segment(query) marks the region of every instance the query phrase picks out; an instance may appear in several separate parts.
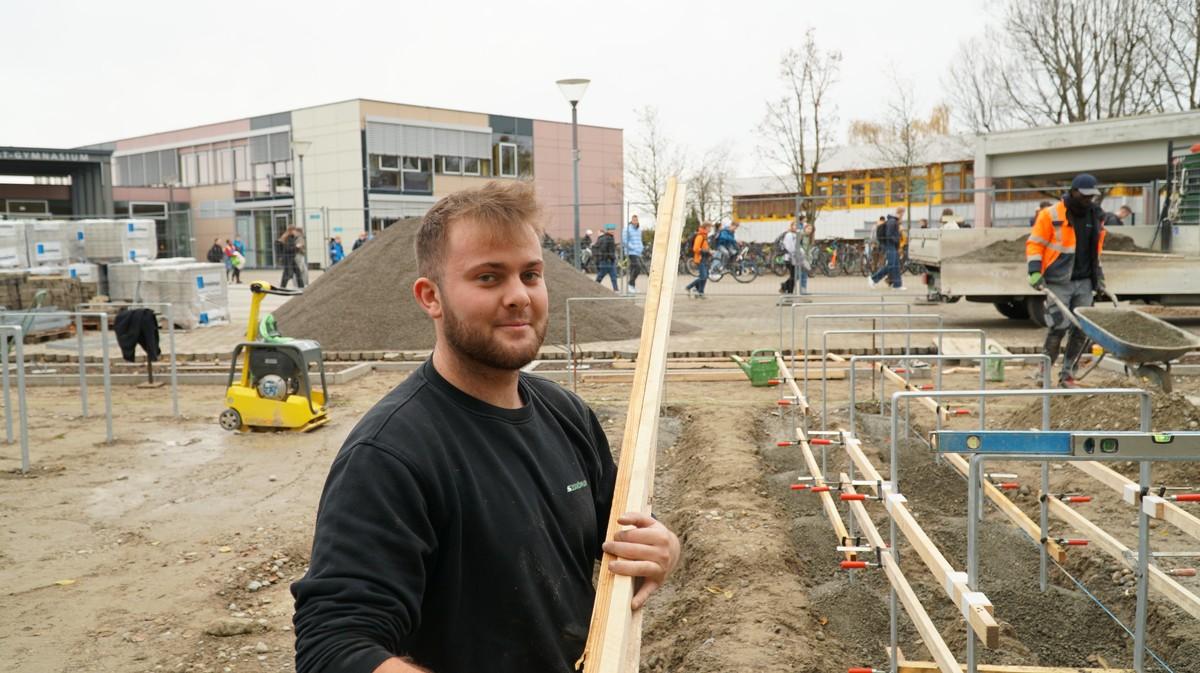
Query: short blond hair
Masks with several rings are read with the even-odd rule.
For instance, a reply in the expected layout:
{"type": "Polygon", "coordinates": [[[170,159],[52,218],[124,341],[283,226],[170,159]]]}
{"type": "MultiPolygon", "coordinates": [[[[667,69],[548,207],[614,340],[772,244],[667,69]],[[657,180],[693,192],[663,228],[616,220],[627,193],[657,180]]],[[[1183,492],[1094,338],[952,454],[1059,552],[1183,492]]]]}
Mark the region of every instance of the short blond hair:
{"type": "Polygon", "coordinates": [[[416,251],[418,270],[421,276],[437,280],[440,276],[444,265],[449,226],[456,222],[468,220],[477,225],[487,227],[498,237],[511,237],[526,226],[540,238],[544,234],[540,219],[541,211],[531,184],[517,181],[509,182],[490,181],[482,187],[459,191],[442,198],[426,213],[419,227],[416,238],[416,251]]]}

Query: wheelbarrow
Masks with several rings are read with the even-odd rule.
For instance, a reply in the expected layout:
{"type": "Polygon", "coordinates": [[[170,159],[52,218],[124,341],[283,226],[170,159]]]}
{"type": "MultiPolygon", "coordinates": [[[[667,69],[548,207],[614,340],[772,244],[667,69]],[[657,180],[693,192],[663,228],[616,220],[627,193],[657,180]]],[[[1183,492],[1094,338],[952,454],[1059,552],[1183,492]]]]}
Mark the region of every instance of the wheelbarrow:
{"type": "Polygon", "coordinates": [[[1110,292],[1113,308],[1103,307],[1080,307],[1073,313],[1051,291],[1045,291],[1046,295],[1055,302],[1073,324],[1094,344],[1102,350],[1086,368],[1076,373],[1075,380],[1080,380],[1096,368],[1106,355],[1111,355],[1122,362],[1127,376],[1151,381],[1167,393],[1172,392],[1171,362],[1193,350],[1200,349],[1200,337],[1160,319],[1141,312],[1142,317],[1151,321],[1165,334],[1172,334],[1179,337],[1181,345],[1169,347],[1135,343],[1121,339],[1096,323],[1090,316],[1106,311],[1119,310],[1118,298],[1110,292]]]}
{"type": "Polygon", "coordinates": [[[735,355],[730,356],[750,379],[752,386],[761,387],[777,385],[778,367],[775,351],[770,349],[758,349],[753,351],[748,359],[743,359],[735,355]]]}

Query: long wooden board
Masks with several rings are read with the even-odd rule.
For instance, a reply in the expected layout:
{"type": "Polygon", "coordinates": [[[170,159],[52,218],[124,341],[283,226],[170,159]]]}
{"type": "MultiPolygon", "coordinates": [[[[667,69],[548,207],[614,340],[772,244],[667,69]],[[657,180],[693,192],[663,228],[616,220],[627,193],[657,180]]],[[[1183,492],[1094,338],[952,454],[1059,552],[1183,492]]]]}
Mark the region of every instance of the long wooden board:
{"type": "MultiPolygon", "coordinates": [[[[955,570],[936,545],[927,535],[903,502],[895,502],[890,509],[889,515],[896,523],[897,527],[917,552],[938,584],[966,617],[969,625],[986,647],[995,649],[999,644],[1000,627],[993,616],[990,601],[967,606],[966,593],[971,590],[962,579],[956,579],[955,570]]],[[[860,441],[848,433],[842,433],[843,445],[857,468],[863,473],[867,480],[875,482],[870,488],[877,497],[884,497],[888,489],[882,488],[877,484],[887,484],[881,478],[879,473],[862,450],[860,441]]]]}
{"type": "MultiPolygon", "coordinates": [[[[631,391],[613,500],[605,538],[610,541],[621,528],[618,518],[627,511],[651,513],[657,433],[668,347],[668,339],[676,285],[678,255],[654,255],[651,268],[638,353],[639,357],[631,391]]],[[[588,639],[576,669],[582,665],[585,673],[623,673],[636,671],[640,649],[642,610],[631,611],[631,603],[635,588],[633,578],[615,575],[608,567],[614,556],[605,552],[602,559],[588,639]]],[[[671,177],[659,210],[653,248],[660,250],[678,250],[682,234],[686,199],[686,185],[671,177]]]]}
{"type": "MultiPolygon", "coordinates": [[[[740,370],[727,370],[713,369],[705,371],[670,370],[665,373],[666,381],[679,382],[717,382],[740,381],[749,383],[747,376],[740,370]]],[[[632,383],[636,377],[636,372],[620,371],[593,370],[583,373],[577,373],[577,378],[582,381],[591,381],[601,383],[632,383]]],[[[847,375],[845,371],[831,371],[827,373],[827,380],[844,380],[847,375]]],[[[810,379],[819,380],[821,377],[819,372],[810,372],[810,379]]]]}
{"type": "MultiPolygon", "coordinates": [[[[1095,478],[1103,484],[1119,493],[1123,494],[1127,485],[1136,487],[1136,483],[1104,465],[1093,461],[1069,461],[1070,465],[1095,478]]],[[[1200,519],[1172,502],[1165,502],[1163,506],[1163,514],[1162,518],[1193,538],[1200,539],[1200,519]]]]}
{"type": "Polygon", "coordinates": [[[805,397],[796,382],[794,375],[787,366],[783,357],[777,353],[776,360],[780,376],[790,391],[801,413],[807,415],[810,411],[810,407],[805,397]]]}
{"type": "MultiPolygon", "coordinates": [[[[1107,553],[1124,566],[1133,569],[1129,559],[1136,557],[1132,551],[1118,540],[1065,503],[1056,498],[1048,498],[1049,510],[1052,515],[1062,520],[1088,538],[1089,542],[1107,553]]],[[[1188,590],[1152,563],[1149,567],[1149,587],[1167,598],[1194,617],[1200,618],[1200,597],[1188,590]]]]}
{"type": "MultiPolygon", "coordinates": [[[[848,538],[849,534],[831,493],[827,491],[816,494],[821,498],[822,506],[840,544],[842,540],[848,538]]],[[[812,486],[827,486],[812,450],[802,429],[796,428],[796,435],[802,456],[813,479],[812,486]]],[[[854,560],[855,556],[852,552],[846,552],[846,560],[854,560]]]]}

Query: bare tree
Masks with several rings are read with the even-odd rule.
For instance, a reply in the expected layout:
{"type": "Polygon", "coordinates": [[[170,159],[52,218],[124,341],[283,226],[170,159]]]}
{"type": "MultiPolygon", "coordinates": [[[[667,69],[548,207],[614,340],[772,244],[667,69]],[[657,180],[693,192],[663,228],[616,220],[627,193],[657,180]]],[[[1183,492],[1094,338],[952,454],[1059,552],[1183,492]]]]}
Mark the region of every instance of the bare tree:
{"type": "Polygon", "coordinates": [[[902,179],[908,218],[911,222],[912,188],[914,171],[927,163],[928,148],[933,137],[946,135],[949,129],[949,108],[943,105],[936,106],[928,118],[921,118],[917,112],[912,85],[901,78],[892,76],[899,83],[895,92],[886,99],[883,116],[879,120],[870,121],[856,120],[850,124],[849,138],[851,142],[872,145],[880,163],[891,171],[893,180],[902,179]]]}
{"type": "Polygon", "coordinates": [[[1165,108],[1188,109],[1200,109],[1200,0],[1150,0],[1156,22],[1153,33],[1158,40],[1148,52],[1155,74],[1161,85],[1156,91],[1161,97],[1160,106],[1165,108]]]}
{"type": "Polygon", "coordinates": [[[695,211],[699,220],[703,222],[716,221],[725,215],[725,205],[728,199],[732,155],[729,143],[721,143],[709,149],[697,163],[688,178],[688,194],[690,207],[695,211]]]}
{"type": "Polygon", "coordinates": [[[1018,121],[1030,125],[1086,121],[1144,113],[1160,109],[1155,92],[1160,83],[1151,73],[1149,53],[1153,34],[1150,21],[1153,0],[1009,0],[1004,18],[1005,48],[1014,55],[999,72],[1002,87],[1018,121]]]}
{"type": "Polygon", "coordinates": [[[828,96],[839,77],[842,55],[837,50],[820,50],[813,29],[808,29],[802,49],[789,49],[780,60],[780,78],[786,91],[779,100],[767,103],[767,113],[757,129],[764,143],[760,148],[761,156],[771,164],[771,169],[785,190],[795,194],[801,201],[801,207],[809,222],[815,223],[821,204],[812,199],[817,175],[827,150],[833,139],[833,126],[836,121],[833,105],[828,96]]]}
{"type": "MultiPolygon", "coordinates": [[[[950,66],[943,86],[957,121],[973,135],[1011,129],[1015,124],[1015,113],[1012,100],[1006,94],[1000,73],[1008,66],[1005,55],[1001,51],[989,48],[980,48],[981,40],[977,38],[961,42],[950,66]]],[[[992,30],[984,34],[981,44],[992,45],[1001,43],[1003,39],[992,30]]]]}
{"type": "Polygon", "coordinates": [[[683,150],[665,135],[658,117],[657,109],[650,105],[636,110],[639,124],[638,134],[627,148],[629,182],[639,197],[650,205],[653,215],[657,219],[659,205],[665,191],[668,177],[682,175],[686,163],[683,150]]]}

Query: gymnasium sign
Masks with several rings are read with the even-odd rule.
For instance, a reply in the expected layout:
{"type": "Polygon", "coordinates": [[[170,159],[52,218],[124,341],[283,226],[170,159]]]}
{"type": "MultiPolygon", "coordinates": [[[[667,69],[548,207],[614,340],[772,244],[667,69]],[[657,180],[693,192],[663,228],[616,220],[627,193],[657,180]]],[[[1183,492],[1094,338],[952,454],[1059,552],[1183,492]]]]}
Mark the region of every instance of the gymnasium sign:
{"type": "Polygon", "coordinates": [[[100,158],[92,154],[59,150],[24,149],[0,148],[0,160],[50,161],[91,162],[99,161],[100,158]]]}

